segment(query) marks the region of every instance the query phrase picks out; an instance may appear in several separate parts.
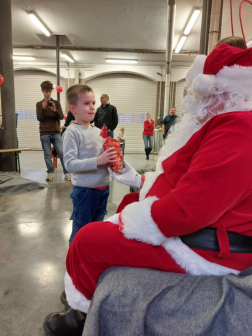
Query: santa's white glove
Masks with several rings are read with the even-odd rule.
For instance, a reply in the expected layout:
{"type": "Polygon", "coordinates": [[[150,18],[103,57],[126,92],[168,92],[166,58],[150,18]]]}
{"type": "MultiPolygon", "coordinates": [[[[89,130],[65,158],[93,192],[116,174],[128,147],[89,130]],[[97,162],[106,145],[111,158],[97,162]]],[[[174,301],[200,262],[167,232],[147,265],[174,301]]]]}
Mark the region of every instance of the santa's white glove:
{"type": "Polygon", "coordinates": [[[137,173],[135,169],[125,161],[124,160],[125,166],[125,172],[123,173],[118,172],[114,172],[108,167],[110,174],[114,179],[115,180],[118,182],[128,185],[128,186],[140,188],[141,186],[142,180],[141,175],[137,173]]]}
{"type": "Polygon", "coordinates": [[[118,221],[119,214],[116,214],[106,219],[105,222],[108,222],[106,221],[111,222],[114,224],[118,225],[119,223],[119,219],[118,221]]]}

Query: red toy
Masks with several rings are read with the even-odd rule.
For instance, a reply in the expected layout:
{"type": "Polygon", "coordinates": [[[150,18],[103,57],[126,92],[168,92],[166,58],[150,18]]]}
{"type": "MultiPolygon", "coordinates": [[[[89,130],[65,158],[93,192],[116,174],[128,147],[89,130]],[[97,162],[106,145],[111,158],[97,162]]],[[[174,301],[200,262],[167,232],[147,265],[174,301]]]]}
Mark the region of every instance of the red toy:
{"type": "Polygon", "coordinates": [[[4,79],[2,75],[0,73],[0,85],[2,85],[4,81],[4,79]]]}

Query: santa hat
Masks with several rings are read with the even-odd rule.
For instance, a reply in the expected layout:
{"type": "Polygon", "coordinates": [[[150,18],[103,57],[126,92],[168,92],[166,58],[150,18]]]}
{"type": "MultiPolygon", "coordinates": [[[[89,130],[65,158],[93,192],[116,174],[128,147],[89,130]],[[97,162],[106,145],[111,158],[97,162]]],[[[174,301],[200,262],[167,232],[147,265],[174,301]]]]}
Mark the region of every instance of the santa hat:
{"type": "Polygon", "coordinates": [[[245,96],[252,96],[252,48],[246,49],[242,49],[230,46],[225,43],[222,43],[211,52],[208,56],[200,55],[196,58],[194,63],[186,77],[189,86],[192,86],[193,92],[199,96],[208,96],[218,91],[233,93],[238,94],[242,94],[245,96]]]}

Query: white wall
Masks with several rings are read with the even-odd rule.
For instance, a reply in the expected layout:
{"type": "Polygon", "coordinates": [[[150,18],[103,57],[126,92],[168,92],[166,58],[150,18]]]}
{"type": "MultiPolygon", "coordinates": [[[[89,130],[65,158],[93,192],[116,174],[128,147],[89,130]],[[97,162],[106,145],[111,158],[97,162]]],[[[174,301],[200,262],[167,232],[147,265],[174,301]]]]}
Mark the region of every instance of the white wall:
{"type": "Polygon", "coordinates": [[[190,68],[191,67],[172,67],[171,72],[171,81],[173,81],[177,82],[183,79],[185,79],[187,73],[190,68]]]}
{"type": "Polygon", "coordinates": [[[101,64],[97,64],[94,69],[93,71],[85,71],[85,77],[86,79],[90,79],[95,77],[99,75],[115,72],[127,72],[141,75],[152,80],[156,82],[156,81],[160,80],[160,76],[156,74],[158,73],[156,72],[161,72],[161,67],[159,66],[143,66],[121,65],[113,65],[101,64]]]}

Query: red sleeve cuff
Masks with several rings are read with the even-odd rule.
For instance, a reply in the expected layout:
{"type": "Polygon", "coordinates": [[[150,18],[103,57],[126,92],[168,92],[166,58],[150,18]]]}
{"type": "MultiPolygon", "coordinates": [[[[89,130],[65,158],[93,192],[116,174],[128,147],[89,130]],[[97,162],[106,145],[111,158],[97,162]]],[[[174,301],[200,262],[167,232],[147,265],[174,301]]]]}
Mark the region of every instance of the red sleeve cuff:
{"type": "Polygon", "coordinates": [[[144,174],[141,175],[141,177],[144,185],[144,183],[146,178],[144,174]]]}

